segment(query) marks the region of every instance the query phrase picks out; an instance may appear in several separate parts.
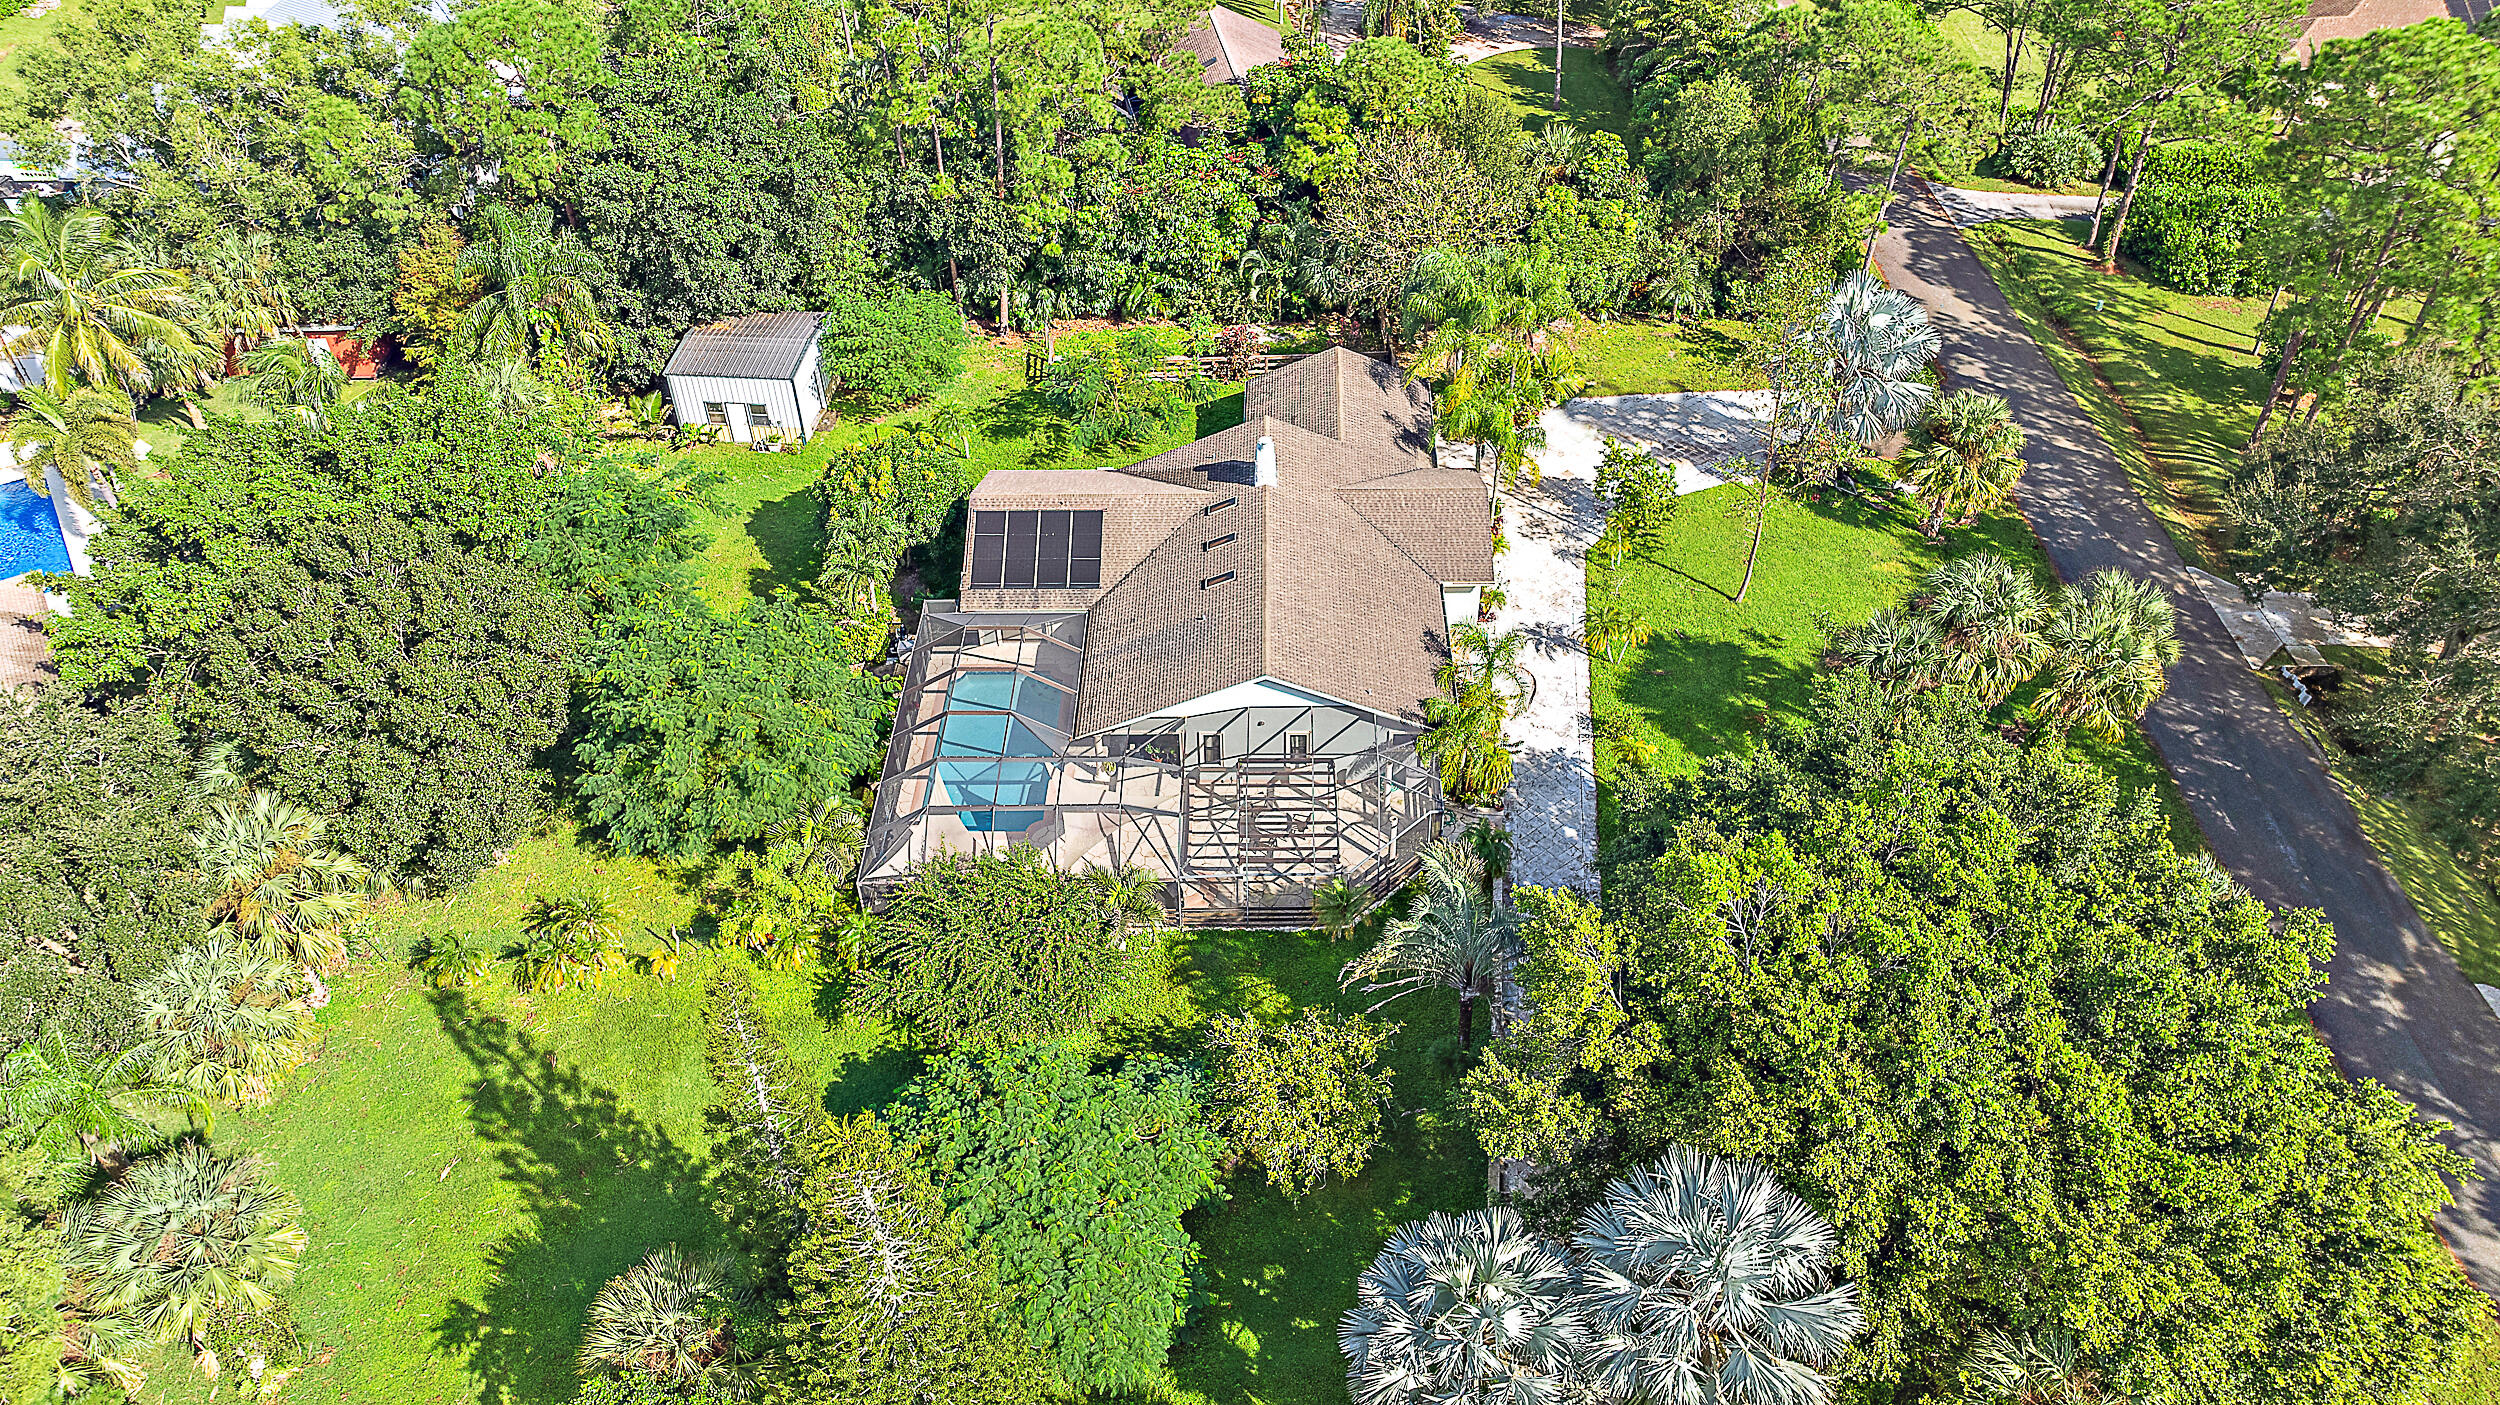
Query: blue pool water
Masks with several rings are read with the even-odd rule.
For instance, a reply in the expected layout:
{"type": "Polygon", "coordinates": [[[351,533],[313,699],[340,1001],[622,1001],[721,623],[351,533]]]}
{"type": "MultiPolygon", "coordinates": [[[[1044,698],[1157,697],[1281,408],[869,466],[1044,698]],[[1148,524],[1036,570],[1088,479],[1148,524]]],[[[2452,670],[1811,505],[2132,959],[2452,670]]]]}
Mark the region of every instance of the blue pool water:
{"type": "Polygon", "coordinates": [[[0,485],[0,581],[31,571],[67,572],[73,567],[52,502],[28,488],[22,481],[0,485]]]}

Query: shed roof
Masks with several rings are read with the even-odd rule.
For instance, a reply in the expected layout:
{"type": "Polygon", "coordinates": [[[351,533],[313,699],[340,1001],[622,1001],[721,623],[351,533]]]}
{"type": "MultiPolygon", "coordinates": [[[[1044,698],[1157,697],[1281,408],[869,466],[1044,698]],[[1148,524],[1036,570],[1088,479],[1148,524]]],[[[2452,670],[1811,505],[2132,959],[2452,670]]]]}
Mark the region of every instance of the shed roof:
{"type": "Polygon", "coordinates": [[[1205,63],[1202,80],[1211,85],[1240,81],[1251,69],[1286,59],[1281,34],[1276,29],[1219,6],[1203,13],[1178,41],[1178,46],[1198,55],[1205,63]]]}
{"type": "Polygon", "coordinates": [[[795,376],[810,346],[816,341],[823,313],[792,311],[751,314],[694,328],[679,343],[664,369],[664,374],[786,381],[795,376]]]}

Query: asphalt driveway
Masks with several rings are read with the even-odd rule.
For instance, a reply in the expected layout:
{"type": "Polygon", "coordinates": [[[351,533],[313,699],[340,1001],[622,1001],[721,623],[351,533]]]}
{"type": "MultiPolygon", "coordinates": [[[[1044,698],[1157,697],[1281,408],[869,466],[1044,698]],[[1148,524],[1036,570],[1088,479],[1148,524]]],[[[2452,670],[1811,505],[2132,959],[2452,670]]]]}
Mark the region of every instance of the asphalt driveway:
{"type": "MultiPolygon", "coordinates": [[[[2434,938],[2366,839],[2346,798],[2240,657],[2109,447],[2011,311],[1988,273],[1931,194],[1910,190],[1893,204],[1892,228],[1876,243],[1876,260],[1893,284],[1924,302],[1945,338],[1944,366],[1953,380],[2005,396],[2028,435],[2019,504],[2060,576],[2070,581],[2107,567],[2158,581],[2175,605],[2184,655],[2144,724],[2219,860],[2258,897],[2272,904],[2320,908],[2338,933],[2327,985],[2310,1013],[2347,1075],[2375,1080],[2455,1127],[2448,1138],[2488,1179],[2500,1171],[2500,1021],[2434,938]]],[[[2500,1295],[2500,1186],[2487,1179],[2458,1186],[2458,1204],[2438,1217],[2438,1227],[2479,1288],[2500,1295]]]]}

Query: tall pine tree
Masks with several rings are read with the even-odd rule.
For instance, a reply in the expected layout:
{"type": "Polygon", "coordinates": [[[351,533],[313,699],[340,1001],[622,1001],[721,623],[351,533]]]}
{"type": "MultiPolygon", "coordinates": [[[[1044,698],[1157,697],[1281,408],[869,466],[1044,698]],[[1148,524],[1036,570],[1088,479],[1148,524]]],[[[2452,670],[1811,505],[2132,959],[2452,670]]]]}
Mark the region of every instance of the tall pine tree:
{"type": "Polygon", "coordinates": [[[801,1210],[808,1227],[790,1254],[787,1270],[794,1301],[786,1311],[783,1360],[775,1385],[786,1400],[842,1400],[852,1405],[1017,1405],[1056,1398],[1055,1387],[987,1265],[973,1251],[930,1180],[882,1122],[865,1115],[826,1125],[812,1145],[801,1210]]]}
{"type": "Polygon", "coordinates": [[[757,1006],[750,976],[742,967],[724,966],[707,982],[704,1018],[707,1034],[705,1060],[717,1094],[706,1110],[719,1214],[769,1271],[810,1228],[802,1196],[813,1142],[826,1124],[817,1085],[804,1076],[757,1006]]]}

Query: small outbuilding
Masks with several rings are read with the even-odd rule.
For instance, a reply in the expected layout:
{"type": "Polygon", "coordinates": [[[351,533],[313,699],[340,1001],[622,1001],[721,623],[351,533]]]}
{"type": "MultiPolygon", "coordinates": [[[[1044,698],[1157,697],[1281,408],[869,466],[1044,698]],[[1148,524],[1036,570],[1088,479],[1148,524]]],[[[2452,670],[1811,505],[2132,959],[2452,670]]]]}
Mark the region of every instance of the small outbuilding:
{"type": "Polygon", "coordinates": [[[817,346],[823,313],[779,312],[747,315],[696,328],[681,341],[663,370],[675,419],[682,426],[714,425],[723,439],[748,444],[773,433],[801,442],[811,435],[826,407],[828,383],[817,346]]]}
{"type": "Polygon", "coordinates": [[[1197,55],[1204,63],[1202,78],[1209,86],[1241,82],[1252,69],[1286,60],[1282,36],[1276,29],[1223,7],[1205,10],[1179,40],[1179,47],[1197,55]]]}

